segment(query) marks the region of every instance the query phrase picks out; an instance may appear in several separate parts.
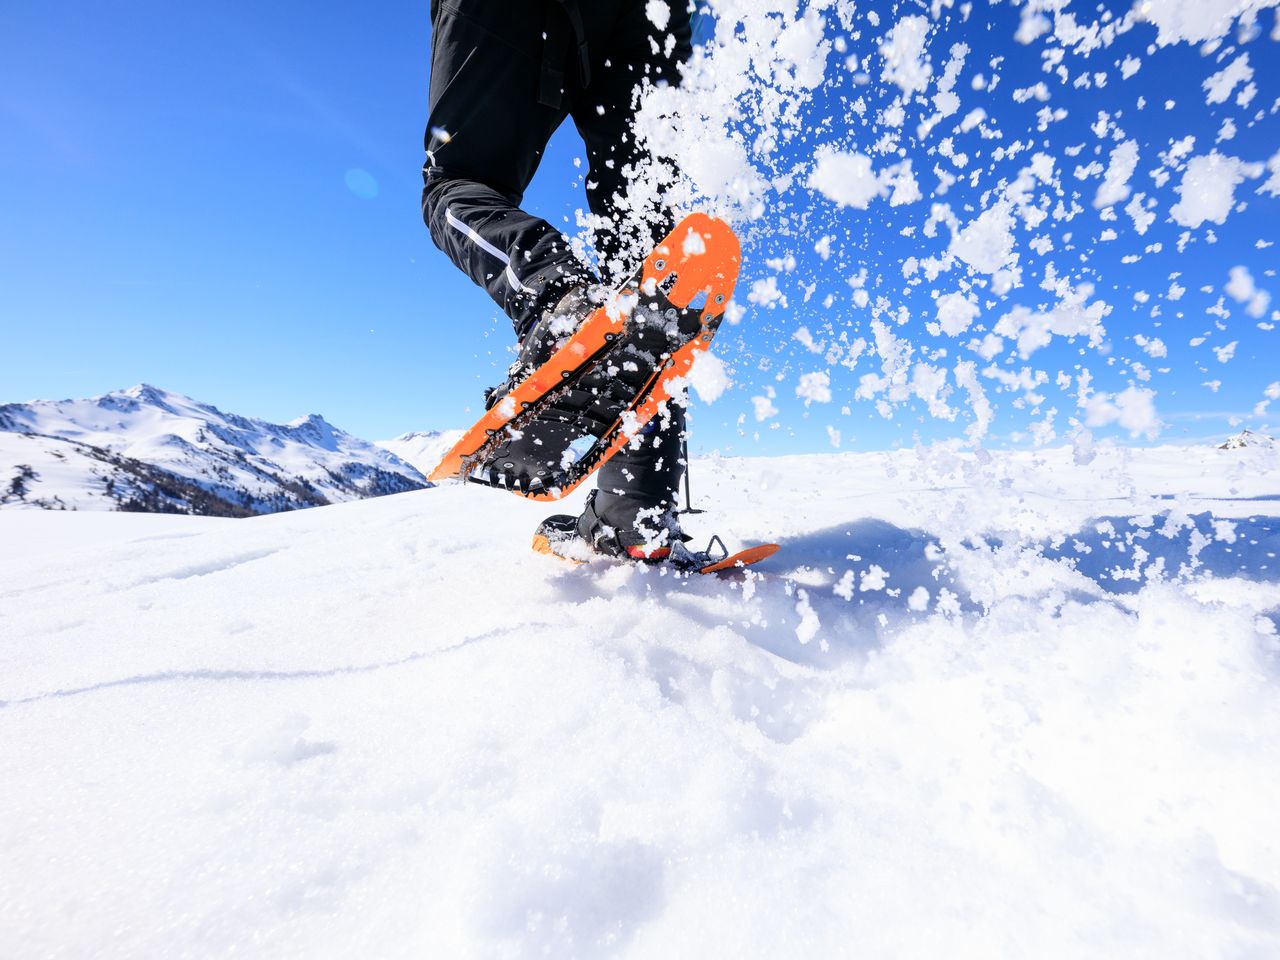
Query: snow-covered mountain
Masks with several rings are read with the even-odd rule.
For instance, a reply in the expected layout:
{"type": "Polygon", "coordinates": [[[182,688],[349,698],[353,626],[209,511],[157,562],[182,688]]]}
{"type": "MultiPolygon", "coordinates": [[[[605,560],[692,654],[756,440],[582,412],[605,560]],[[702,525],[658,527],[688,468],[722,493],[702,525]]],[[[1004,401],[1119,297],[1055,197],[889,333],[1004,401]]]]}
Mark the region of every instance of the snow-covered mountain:
{"type": "Polygon", "coordinates": [[[1274,448],[1276,442],[1274,438],[1244,428],[1237,434],[1230,437],[1223,443],[1219,445],[1219,449],[1228,450],[1234,450],[1255,447],[1274,448]]]}
{"type": "Polygon", "coordinates": [[[315,414],[282,425],[229,413],[186,396],[144,384],[86,399],[0,405],[0,506],[188,513],[217,516],[249,516],[420,489],[426,484],[420,471],[385,448],[343,432],[315,414]]]}
{"type": "Polygon", "coordinates": [[[463,434],[463,430],[432,431],[410,432],[390,440],[374,441],[377,445],[391,452],[405,462],[411,464],[424,475],[428,475],[444,455],[463,434]]]}

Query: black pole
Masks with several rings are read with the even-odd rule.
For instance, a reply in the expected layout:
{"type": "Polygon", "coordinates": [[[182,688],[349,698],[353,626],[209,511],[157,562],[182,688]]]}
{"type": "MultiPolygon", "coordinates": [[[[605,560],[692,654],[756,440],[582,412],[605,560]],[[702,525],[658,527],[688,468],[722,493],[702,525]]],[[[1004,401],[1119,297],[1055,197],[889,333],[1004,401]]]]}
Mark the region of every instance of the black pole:
{"type": "Polygon", "coordinates": [[[706,511],[693,508],[691,503],[690,482],[690,474],[691,466],[687,442],[687,434],[682,433],[681,437],[682,451],[685,466],[684,477],[684,481],[686,501],[686,508],[680,513],[691,514],[700,514],[706,511]]]}

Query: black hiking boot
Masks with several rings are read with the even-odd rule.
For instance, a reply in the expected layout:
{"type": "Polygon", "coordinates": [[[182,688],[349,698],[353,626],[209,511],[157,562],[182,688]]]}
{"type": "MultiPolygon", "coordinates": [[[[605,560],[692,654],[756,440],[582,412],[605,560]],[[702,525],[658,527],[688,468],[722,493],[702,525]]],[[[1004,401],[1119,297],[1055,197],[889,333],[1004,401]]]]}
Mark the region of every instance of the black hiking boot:
{"type": "Polygon", "coordinates": [[[490,409],[535,371],[548,361],[605,299],[604,289],[598,285],[574,287],[560,299],[554,307],[546,311],[535,321],[521,341],[517,360],[509,367],[505,382],[485,390],[485,410],[490,409]]]}
{"type": "Polygon", "coordinates": [[[695,565],[700,557],[689,552],[683,545],[689,538],[681,532],[671,506],[646,507],[639,501],[608,495],[609,506],[602,511],[598,508],[600,493],[597,489],[589,495],[583,513],[578,517],[561,514],[546,518],[535,531],[533,545],[535,550],[582,562],[599,555],[645,562],[673,561],[683,565],[695,565]]]}

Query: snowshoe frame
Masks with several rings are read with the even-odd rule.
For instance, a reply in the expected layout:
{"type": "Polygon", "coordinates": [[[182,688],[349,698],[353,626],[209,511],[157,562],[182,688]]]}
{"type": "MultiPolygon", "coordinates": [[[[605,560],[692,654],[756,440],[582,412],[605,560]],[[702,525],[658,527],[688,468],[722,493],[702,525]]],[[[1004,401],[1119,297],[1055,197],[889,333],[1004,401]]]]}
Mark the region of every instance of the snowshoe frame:
{"type": "Polygon", "coordinates": [[[659,298],[679,310],[689,310],[702,295],[699,331],[662,359],[633,400],[583,455],[536,489],[507,488],[518,495],[537,500],[555,500],[567,495],[624,446],[658,414],[662,403],[670,399],[667,387],[672,379],[687,374],[698,354],[709,347],[733,292],[740,263],[740,245],[728,224],[701,212],[686,216],[647,256],[639,271],[610,302],[597,308],[550,360],[519,384],[465,433],[428,476],[434,482],[454,477],[490,486],[504,486],[500,475],[483,476],[482,469],[511,431],[525,428],[607,357],[626,334],[628,317],[616,303],[641,293],[648,299],[659,298]]]}

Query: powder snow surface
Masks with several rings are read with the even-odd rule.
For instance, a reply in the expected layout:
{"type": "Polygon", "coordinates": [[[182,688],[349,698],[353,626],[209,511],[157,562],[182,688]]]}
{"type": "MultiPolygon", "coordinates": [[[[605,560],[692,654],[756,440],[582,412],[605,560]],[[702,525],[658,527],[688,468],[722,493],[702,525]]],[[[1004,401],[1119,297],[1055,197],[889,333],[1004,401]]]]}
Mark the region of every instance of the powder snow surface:
{"type": "Polygon", "coordinates": [[[687,579],[601,562],[579,567],[529,553],[526,538],[545,508],[494,492],[455,486],[248,520],[29,511],[0,514],[0,952],[7,958],[47,957],[1259,957],[1280,955],[1280,673],[1275,625],[1280,617],[1280,468],[1273,446],[1093,452],[998,455],[988,462],[931,451],[696,462],[693,492],[715,490],[714,512],[688,521],[695,534],[784,544],[757,576],[687,579]]]}

